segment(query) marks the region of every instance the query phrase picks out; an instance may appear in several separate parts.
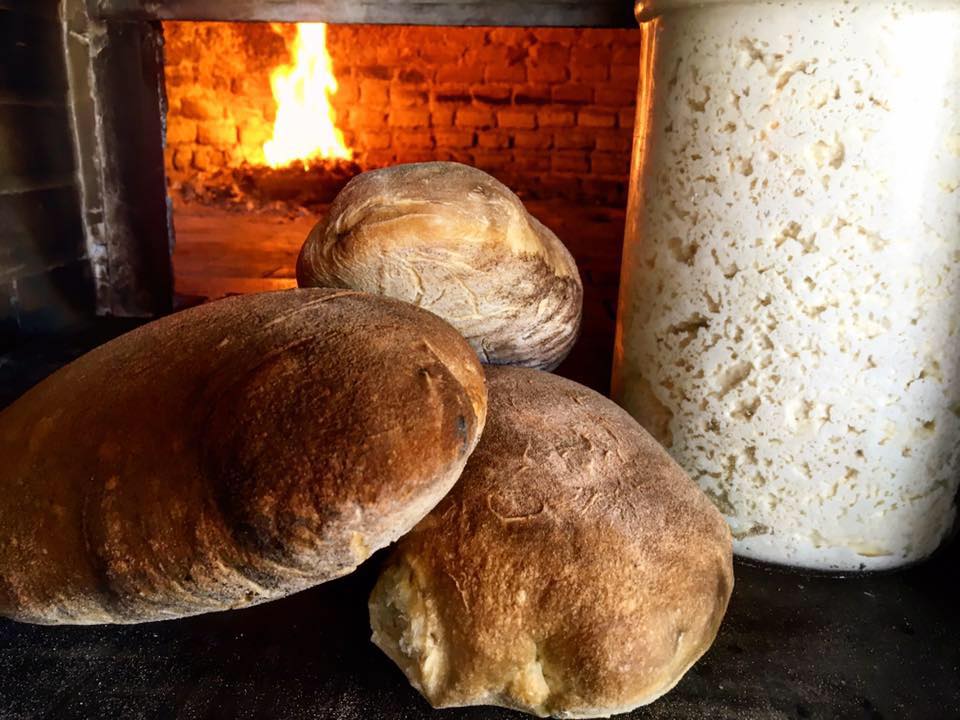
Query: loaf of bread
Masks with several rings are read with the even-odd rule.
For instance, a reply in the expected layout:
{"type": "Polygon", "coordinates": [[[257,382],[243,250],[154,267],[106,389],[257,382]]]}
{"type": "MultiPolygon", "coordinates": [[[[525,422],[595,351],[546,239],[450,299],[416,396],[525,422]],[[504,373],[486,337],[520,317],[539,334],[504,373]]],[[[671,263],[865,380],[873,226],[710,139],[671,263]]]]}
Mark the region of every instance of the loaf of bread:
{"type": "Polygon", "coordinates": [[[403,165],[367,172],[355,177],[337,196],[326,218],[314,227],[300,253],[297,268],[298,285],[350,288],[394,297],[421,306],[447,320],[463,334],[485,363],[554,369],[569,352],[578,334],[582,307],[582,285],[573,258],[554,234],[528,213],[516,195],[493,177],[474,168],[449,161],[403,165]]]}
{"type": "Polygon", "coordinates": [[[489,703],[554,717],[596,717],[619,713],[652,701],[669,690],[712,643],[726,609],[733,585],[731,535],[718,511],[670,457],[629,415],[605,398],[570,381],[546,373],[516,368],[489,368],[487,374],[490,405],[484,435],[452,492],[399,543],[380,576],[368,604],[374,640],[436,708],[489,703]]]}
{"type": "Polygon", "coordinates": [[[22,621],[41,623],[123,623],[163,619],[244,606],[276,598],[349,572],[372,552],[404,534],[442,498],[456,480],[482,429],[487,401],[483,372],[473,351],[453,328],[433,315],[405,303],[351,291],[314,289],[242,296],[191,309],[157,321],[102,346],[48,377],[0,415],[0,614],[22,621]]]}

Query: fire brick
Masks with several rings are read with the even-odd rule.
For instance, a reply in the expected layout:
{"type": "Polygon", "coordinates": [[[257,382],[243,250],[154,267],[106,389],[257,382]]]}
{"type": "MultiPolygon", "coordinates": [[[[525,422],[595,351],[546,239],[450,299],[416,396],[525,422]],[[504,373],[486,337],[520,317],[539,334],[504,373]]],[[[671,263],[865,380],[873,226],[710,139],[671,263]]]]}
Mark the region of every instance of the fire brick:
{"type": "Polygon", "coordinates": [[[435,159],[440,160],[451,161],[466,164],[473,164],[473,155],[463,150],[449,150],[438,147],[438,148],[435,152],[435,159]]]}
{"type": "Polygon", "coordinates": [[[216,146],[231,146],[237,143],[238,139],[237,127],[232,122],[218,121],[208,121],[198,125],[197,139],[200,144],[216,146]]]}
{"type": "Polygon", "coordinates": [[[431,111],[432,116],[432,120],[434,127],[449,127],[453,125],[453,121],[455,110],[451,107],[440,107],[434,106],[431,111]]]}
{"type": "Polygon", "coordinates": [[[180,147],[174,152],[172,161],[175,169],[182,171],[186,170],[191,166],[193,158],[193,150],[185,147],[180,147]]]}
{"type": "Polygon", "coordinates": [[[498,150],[483,151],[479,150],[473,153],[473,158],[475,166],[488,171],[495,171],[510,167],[512,163],[512,154],[508,151],[498,150]]]}
{"type": "Polygon", "coordinates": [[[402,153],[407,148],[433,148],[434,140],[428,128],[418,130],[397,130],[393,132],[394,146],[398,153],[402,153]]]}
{"type": "Polygon", "coordinates": [[[488,128],[494,126],[494,117],[493,112],[487,109],[469,107],[471,108],[462,108],[456,111],[456,124],[458,127],[465,128],[471,127],[479,129],[488,128]]]}
{"type": "Polygon", "coordinates": [[[197,141],[197,123],[194,121],[176,118],[171,120],[168,125],[167,132],[167,142],[172,145],[176,144],[193,143],[197,141]]]}
{"type": "Polygon", "coordinates": [[[581,68],[585,67],[600,66],[606,67],[610,65],[612,54],[610,47],[578,45],[573,48],[571,54],[571,66],[581,68]]]}
{"type": "Polygon", "coordinates": [[[408,63],[416,57],[416,49],[411,47],[400,45],[393,43],[388,43],[377,48],[376,55],[376,63],[380,65],[390,65],[394,64],[401,65],[408,63]]]}
{"type": "Polygon", "coordinates": [[[585,31],[571,28],[538,28],[536,34],[539,41],[545,43],[556,43],[568,46],[574,46],[578,41],[578,37],[585,31]]]}
{"type": "Polygon", "coordinates": [[[184,86],[194,83],[196,79],[196,70],[194,65],[186,63],[178,65],[168,63],[165,68],[165,75],[167,83],[175,87],[184,86]]]}
{"type": "MultiPolygon", "coordinates": [[[[578,45],[582,47],[588,47],[592,50],[604,45],[609,54],[609,47],[623,41],[623,31],[608,29],[593,28],[584,30],[581,34],[578,40],[578,45]]],[[[631,31],[639,38],[640,31],[638,29],[631,31]]]]}
{"type": "Polygon", "coordinates": [[[514,146],[519,149],[547,149],[551,147],[553,143],[553,136],[548,132],[542,130],[532,131],[517,130],[514,134],[514,146]]]}
{"type": "Polygon", "coordinates": [[[529,54],[527,48],[521,45],[514,44],[492,43],[488,42],[482,45],[469,46],[465,55],[465,62],[469,64],[480,64],[486,66],[494,66],[498,65],[505,66],[522,64],[529,54]]]}
{"type": "Polygon", "coordinates": [[[481,83],[484,79],[484,67],[479,64],[468,64],[459,63],[445,65],[437,69],[436,78],[436,82],[441,83],[459,82],[466,83],[481,83]]]}
{"type": "Polygon", "coordinates": [[[570,110],[550,108],[544,108],[539,110],[537,116],[538,122],[541,127],[573,127],[575,124],[575,116],[574,112],[570,110]]]}
{"type": "Polygon", "coordinates": [[[215,119],[223,116],[223,107],[217,103],[204,97],[196,96],[182,97],[180,102],[181,114],[185,117],[190,119],[201,120],[215,119]]]}
{"type": "Polygon", "coordinates": [[[534,61],[529,63],[527,75],[528,80],[532,82],[547,83],[557,83],[567,81],[569,72],[565,65],[557,65],[541,64],[534,61]]]}
{"type": "Polygon", "coordinates": [[[609,72],[608,65],[572,65],[570,76],[573,81],[582,82],[599,82],[607,80],[609,76],[609,72]]]}
{"type": "Polygon", "coordinates": [[[585,127],[600,128],[611,128],[616,126],[617,122],[617,115],[615,111],[611,111],[594,108],[586,108],[579,111],[578,116],[578,125],[585,127]]]}
{"type": "Polygon", "coordinates": [[[364,164],[375,167],[387,166],[393,164],[396,160],[396,153],[392,150],[388,149],[378,150],[371,150],[366,152],[363,158],[364,164]]]}
{"type": "Polygon", "coordinates": [[[422,71],[418,69],[411,68],[402,70],[397,74],[397,80],[402,83],[411,84],[425,84],[428,79],[427,75],[422,71]]]}
{"type": "Polygon", "coordinates": [[[624,45],[619,44],[613,47],[611,61],[611,65],[625,65],[637,68],[639,64],[639,52],[636,46],[624,45]]]}
{"type": "Polygon", "coordinates": [[[511,143],[511,134],[506,131],[488,130],[490,131],[481,132],[477,134],[477,143],[480,148],[489,149],[502,149],[509,148],[511,143]]]}
{"type": "Polygon", "coordinates": [[[428,104],[428,95],[425,90],[408,86],[399,85],[392,87],[390,93],[391,105],[395,108],[424,107],[428,104]]]}
{"type": "Polygon", "coordinates": [[[630,150],[632,143],[632,133],[628,130],[623,129],[619,130],[612,130],[605,132],[598,132],[595,136],[595,146],[597,150],[609,152],[618,152],[623,153],[630,150]]]}
{"type": "Polygon", "coordinates": [[[595,142],[595,133],[591,131],[576,129],[556,133],[554,146],[559,149],[593,149],[595,142]]]}
{"type": "Polygon", "coordinates": [[[535,34],[521,27],[494,27],[488,31],[487,36],[490,42],[511,45],[530,44],[535,38],[535,34]]]}
{"type": "Polygon", "coordinates": [[[622,87],[604,84],[597,87],[595,93],[595,100],[598,105],[604,105],[619,108],[634,105],[636,96],[636,88],[632,85],[622,87]]]}
{"type": "Polygon", "coordinates": [[[389,97],[389,83],[376,80],[364,80],[360,82],[360,101],[364,106],[371,107],[384,107],[388,103],[389,97]]]}
{"type": "MultiPolygon", "coordinates": [[[[484,44],[487,40],[488,28],[477,26],[471,27],[461,27],[456,29],[456,37],[459,44],[466,47],[475,47],[484,44]]],[[[438,28],[433,31],[440,33],[445,41],[449,42],[450,28],[438,28]]]]}
{"type": "Polygon", "coordinates": [[[375,131],[370,130],[357,133],[357,140],[361,147],[369,149],[383,150],[391,147],[392,139],[389,132],[375,131]]]}
{"type": "Polygon", "coordinates": [[[623,153],[613,153],[593,152],[590,157],[591,169],[593,173],[601,175],[622,176],[627,176],[629,173],[629,156],[623,153]]]}
{"type": "Polygon", "coordinates": [[[361,77],[383,80],[388,80],[392,77],[393,73],[392,69],[388,66],[382,65],[370,65],[356,68],[355,72],[361,77]]]}
{"type": "Polygon", "coordinates": [[[536,115],[532,112],[527,112],[515,110],[502,110],[497,113],[497,122],[500,127],[507,128],[516,128],[531,129],[536,127],[536,115]]]}
{"type": "Polygon", "coordinates": [[[566,44],[550,43],[539,43],[534,46],[532,52],[532,58],[539,66],[544,64],[564,67],[568,65],[570,61],[570,46],[566,44]]]}
{"type": "Polygon", "coordinates": [[[249,107],[239,106],[228,108],[227,119],[230,120],[240,128],[260,123],[262,116],[261,112],[257,109],[249,107]]]}
{"type": "Polygon", "coordinates": [[[486,104],[499,105],[509,104],[512,93],[510,85],[482,85],[473,89],[472,94],[474,99],[478,102],[486,104]]]}
{"type": "Polygon", "coordinates": [[[530,172],[548,172],[551,168],[551,157],[549,152],[536,153],[524,152],[521,153],[515,152],[513,156],[512,167],[516,170],[530,172]]]}
{"type": "Polygon", "coordinates": [[[349,26],[328,26],[327,42],[331,54],[335,62],[349,51],[350,66],[367,65],[374,65],[378,63],[378,44],[360,41],[358,28],[349,26]]]}
{"type": "Polygon", "coordinates": [[[527,78],[526,66],[521,61],[514,64],[503,64],[499,63],[495,64],[487,65],[484,72],[484,79],[488,82],[525,82],[527,78]]]}
{"type": "Polygon", "coordinates": [[[552,89],[552,98],[555,102],[571,104],[590,104],[593,100],[593,86],[581,84],[569,84],[558,85],[552,89]]]}
{"type": "Polygon", "coordinates": [[[245,147],[251,147],[261,145],[272,137],[272,130],[270,126],[266,124],[258,124],[256,125],[249,125],[241,126],[239,130],[239,137],[241,145],[245,147]]]}
{"type": "Polygon", "coordinates": [[[516,88],[514,92],[514,100],[517,105],[531,105],[542,106],[550,103],[550,87],[546,85],[524,85],[516,88]]]}
{"type": "Polygon", "coordinates": [[[224,153],[209,147],[201,147],[196,149],[193,155],[193,167],[199,170],[207,170],[222,167],[225,159],[224,153]]]}
{"type": "Polygon", "coordinates": [[[614,205],[622,206],[626,205],[626,193],[628,185],[628,178],[620,179],[595,178],[590,180],[589,184],[592,191],[597,193],[597,196],[603,198],[608,202],[614,205]]]}
{"type": "Polygon", "coordinates": [[[428,127],[430,124],[430,114],[429,110],[414,109],[399,109],[395,110],[391,110],[388,117],[389,125],[396,127],[428,127]]]}
{"type": "Polygon", "coordinates": [[[471,89],[469,85],[461,84],[435,84],[433,90],[433,95],[435,102],[447,104],[470,104],[472,100],[471,89]]]}
{"type": "Polygon", "coordinates": [[[364,104],[350,110],[348,123],[354,128],[371,127],[382,127],[385,123],[385,114],[382,109],[375,106],[368,106],[364,104]]]}
{"type": "Polygon", "coordinates": [[[449,42],[444,38],[436,38],[431,35],[431,40],[427,42],[419,48],[419,55],[422,60],[433,66],[437,66],[449,64],[455,64],[460,59],[464,52],[464,47],[457,47],[457,44],[449,42]]]}
{"type": "Polygon", "coordinates": [[[475,142],[475,135],[472,131],[456,129],[452,130],[435,130],[434,135],[437,147],[452,148],[468,148],[473,146],[475,142]]]}
{"type": "Polygon", "coordinates": [[[575,152],[562,151],[553,153],[551,167],[554,172],[563,173],[585,173],[589,171],[589,163],[586,153],[582,152],[575,152]]]}
{"type": "Polygon", "coordinates": [[[637,63],[633,65],[614,65],[610,66],[610,81],[620,87],[627,87],[635,90],[639,80],[639,67],[637,63]]]}
{"type": "Polygon", "coordinates": [[[398,153],[397,161],[404,163],[414,163],[427,162],[435,160],[435,151],[431,149],[427,150],[419,149],[405,149],[398,153]]]}
{"type": "Polygon", "coordinates": [[[331,98],[334,103],[346,105],[353,104],[359,101],[359,86],[353,82],[340,84],[337,91],[331,98]]]}

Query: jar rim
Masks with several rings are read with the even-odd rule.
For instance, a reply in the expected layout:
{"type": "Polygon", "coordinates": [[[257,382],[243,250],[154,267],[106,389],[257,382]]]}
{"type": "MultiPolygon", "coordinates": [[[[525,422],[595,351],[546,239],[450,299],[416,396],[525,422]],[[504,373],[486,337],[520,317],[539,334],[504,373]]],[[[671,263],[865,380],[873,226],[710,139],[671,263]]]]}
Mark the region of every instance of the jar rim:
{"type": "MultiPolygon", "coordinates": [[[[634,9],[637,20],[642,23],[653,19],[669,11],[691,7],[698,7],[703,8],[716,5],[765,4],[773,6],[779,6],[783,4],[772,0],[635,0],[634,9]]],[[[862,3],[867,4],[886,2],[891,0],[858,0],[862,3]]],[[[946,0],[945,4],[959,4],[954,0],[946,0]]],[[[818,0],[822,2],[830,2],[839,0],[818,0]]]]}

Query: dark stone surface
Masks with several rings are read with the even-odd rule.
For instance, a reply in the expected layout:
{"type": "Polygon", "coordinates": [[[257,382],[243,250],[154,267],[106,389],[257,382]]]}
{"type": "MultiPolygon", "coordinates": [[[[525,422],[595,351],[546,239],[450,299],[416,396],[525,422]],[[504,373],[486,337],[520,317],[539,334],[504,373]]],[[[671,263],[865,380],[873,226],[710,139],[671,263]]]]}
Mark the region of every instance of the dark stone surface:
{"type": "Polygon", "coordinates": [[[63,48],[63,28],[58,18],[58,0],[0,0],[0,351],[8,347],[21,332],[55,332],[90,318],[94,312],[92,277],[86,253],[75,174],[74,152],[67,100],[67,84],[63,48]]]}
{"type": "Polygon", "coordinates": [[[166,109],[163,81],[162,33],[158,23],[131,24],[115,23],[106,26],[106,40],[90,64],[97,79],[95,91],[102,94],[94,108],[102,127],[103,198],[102,210],[108,231],[105,237],[109,260],[110,298],[108,305],[99,297],[100,309],[122,316],[155,316],[171,311],[173,297],[172,240],[163,156],[166,109]]]}
{"type": "Polygon", "coordinates": [[[65,106],[52,105],[0,104],[0,190],[16,191],[26,187],[71,182],[74,169],[73,143],[71,138],[68,111],[65,106]]]}
{"type": "Polygon", "coordinates": [[[161,3],[144,0],[98,0],[91,5],[101,18],[127,20],[151,19],[284,21],[289,22],[313,21],[338,23],[409,24],[415,25],[534,26],[636,27],[632,4],[619,0],[525,0],[519,3],[512,0],[393,0],[387,3],[374,0],[241,0],[213,2],[209,0],[167,0],[161,3]]]}
{"type": "Polygon", "coordinates": [[[130,319],[101,318],[88,322],[71,333],[53,335],[19,336],[9,348],[0,351],[0,408],[4,408],[34,385],[59,368],[88,351],[141,324],[142,320],[130,319]]]}
{"type": "MultiPolygon", "coordinates": [[[[61,28],[55,17],[44,17],[21,10],[0,7],[0,95],[15,95],[19,101],[51,101],[63,104],[67,84],[62,52],[61,28]]],[[[42,7],[51,3],[37,3],[42,7]]]]}
{"type": "MultiPolygon", "coordinates": [[[[0,719],[47,718],[330,718],[338,720],[381,718],[520,718],[519,714],[495,708],[472,708],[434,713],[370,641],[365,602],[376,575],[377,556],[352,575],[283,600],[250,609],[140,626],[40,627],[0,620],[0,719]]],[[[960,544],[955,542],[927,563],[898,573],[843,578],[816,576],[738,563],[732,604],[715,645],[668,696],[625,717],[678,720],[728,718],[946,719],[960,717],[960,544]]],[[[85,333],[61,340],[36,339],[0,357],[0,405],[4,405],[64,362],[135,324],[113,321],[99,323],[85,333]]]]}
{"type": "Polygon", "coordinates": [[[14,302],[15,289],[13,280],[8,280],[0,283],[0,352],[12,347],[19,330],[19,320],[14,302]]]}
{"type": "Polygon", "coordinates": [[[0,278],[22,276],[39,272],[82,258],[86,253],[78,193],[74,186],[54,187],[18,193],[0,194],[0,225],[4,239],[0,246],[0,278]]]}
{"type": "Polygon", "coordinates": [[[172,240],[164,171],[163,150],[166,103],[162,85],[162,34],[157,23],[100,23],[89,20],[86,0],[61,0],[66,36],[66,58],[70,67],[72,113],[82,199],[91,262],[95,269],[97,311],[118,316],[141,317],[156,316],[170,311],[173,292],[171,256],[172,240]]]}
{"type": "Polygon", "coordinates": [[[66,330],[84,326],[90,322],[95,307],[94,286],[90,264],[85,258],[58,266],[47,271],[17,279],[16,311],[20,330],[25,334],[49,332],[53,329],[66,330]]]}

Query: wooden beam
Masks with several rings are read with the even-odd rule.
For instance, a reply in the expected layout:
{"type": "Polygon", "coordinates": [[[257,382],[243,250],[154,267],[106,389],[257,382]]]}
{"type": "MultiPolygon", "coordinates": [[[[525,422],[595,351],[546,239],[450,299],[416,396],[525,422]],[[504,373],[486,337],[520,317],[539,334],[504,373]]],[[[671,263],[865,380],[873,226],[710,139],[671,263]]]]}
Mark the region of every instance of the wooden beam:
{"type": "Polygon", "coordinates": [[[121,316],[152,316],[171,311],[173,294],[172,251],[172,229],[167,202],[163,149],[166,106],[163,82],[162,34],[159,23],[105,23],[89,17],[85,0],[65,0],[63,8],[67,59],[84,229],[95,282],[98,313],[121,316]]]}
{"type": "Polygon", "coordinates": [[[636,27],[632,2],[627,0],[182,0],[88,0],[93,15],[101,19],[130,20],[167,20],[316,22],[463,26],[554,26],[577,27],[636,27]]]}

